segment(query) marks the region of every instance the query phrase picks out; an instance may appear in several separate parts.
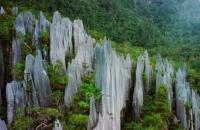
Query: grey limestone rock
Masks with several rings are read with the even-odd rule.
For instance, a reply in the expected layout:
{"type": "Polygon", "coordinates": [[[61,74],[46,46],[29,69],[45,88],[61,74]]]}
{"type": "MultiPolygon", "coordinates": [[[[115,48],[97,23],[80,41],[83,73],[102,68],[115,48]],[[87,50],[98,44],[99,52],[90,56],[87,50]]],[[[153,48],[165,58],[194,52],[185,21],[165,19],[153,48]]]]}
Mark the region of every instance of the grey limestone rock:
{"type": "Polygon", "coordinates": [[[95,60],[96,80],[97,86],[98,86],[102,89],[101,111],[98,115],[98,122],[95,128],[93,129],[98,130],[120,130],[121,126],[120,116],[121,110],[125,107],[129,89],[130,88],[131,72],[131,63],[130,56],[128,55],[125,60],[123,57],[117,56],[116,52],[112,50],[108,41],[104,41],[104,45],[101,47],[97,45],[95,53],[95,60]]]}

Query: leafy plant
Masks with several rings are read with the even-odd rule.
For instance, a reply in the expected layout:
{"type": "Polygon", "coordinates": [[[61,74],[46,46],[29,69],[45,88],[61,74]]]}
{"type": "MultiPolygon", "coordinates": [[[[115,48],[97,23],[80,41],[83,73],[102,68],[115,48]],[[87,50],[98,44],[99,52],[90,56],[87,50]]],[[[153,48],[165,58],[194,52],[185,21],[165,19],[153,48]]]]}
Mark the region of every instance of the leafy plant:
{"type": "Polygon", "coordinates": [[[55,88],[55,89],[59,89],[63,90],[67,84],[68,82],[68,77],[63,70],[62,67],[61,63],[57,63],[57,64],[53,66],[54,65],[49,65],[48,68],[48,72],[50,80],[50,82],[51,86],[55,88]]]}
{"type": "Polygon", "coordinates": [[[12,67],[11,72],[14,76],[15,74],[16,80],[23,80],[24,76],[24,74],[25,64],[22,62],[18,62],[20,63],[17,63],[12,67]]]}
{"type": "Polygon", "coordinates": [[[70,126],[75,130],[87,130],[88,116],[89,115],[79,114],[73,114],[69,116],[69,124],[73,126],[70,126]]]}

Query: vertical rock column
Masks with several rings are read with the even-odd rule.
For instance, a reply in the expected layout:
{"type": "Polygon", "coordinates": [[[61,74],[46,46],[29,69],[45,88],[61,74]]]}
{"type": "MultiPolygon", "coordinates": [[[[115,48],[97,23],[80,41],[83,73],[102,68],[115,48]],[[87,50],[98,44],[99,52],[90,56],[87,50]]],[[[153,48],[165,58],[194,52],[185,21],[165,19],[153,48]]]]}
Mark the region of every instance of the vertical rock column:
{"type": "Polygon", "coordinates": [[[177,73],[176,74],[176,108],[177,118],[180,120],[183,127],[188,130],[189,128],[189,124],[188,122],[189,118],[187,114],[186,105],[186,103],[190,103],[191,99],[191,92],[189,87],[189,83],[187,82],[186,81],[186,71],[185,69],[181,70],[179,69],[177,73]]]}
{"type": "Polygon", "coordinates": [[[151,69],[148,53],[149,52],[145,51],[144,54],[139,56],[137,60],[136,76],[136,80],[135,85],[133,96],[133,115],[136,121],[137,120],[140,118],[141,111],[143,107],[144,93],[148,94],[148,92],[150,89],[152,73],[152,67],[151,69]]]}
{"type": "Polygon", "coordinates": [[[198,93],[193,90],[192,91],[192,108],[194,115],[194,123],[192,123],[196,125],[194,125],[195,129],[193,130],[199,130],[200,126],[200,113],[199,115],[200,111],[200,98],[198,94],[196,94],[198,93]]]}
{"type": "MultiPolygon", "coordinates": [[[[98,130],[120,130],[121,128],[121,123],[120,118],[121,110],[125,107],[129,89],[130,88],[131,72],[131,63],[130,56],[129,56],[125,59],[121,57],[117,56],[116,52],[112,50],[108,41],[105,41],[105,44],[101,47],[97,45],[95,55],[95,63],[96,77],[96,81],[98,86],[101,87],[102,92],[101,111],[98,115],[98,121],[97,126],[93,129],[98,130]]],[[[91,128],[92,126],[88,127],[91,128]]]]}
{"type": "Polygon", "coordinates": [[[173,87],[172,83],[173,85],[174,69],[173,67],[166,58],[164,61],[160,55],[159,54],[157,58],[156,69],[156,94],[158,90],[163,84],[166,87],[168,96],[169,107],[170,111],[172,111],[173,99],[173,87]]]}
{"type": "MultiPolygon", "coordinates": [[[[74,32],[72,33],[77,35],[73,35],[74,42],[74,46],[77,46],[77,49],[75,59],[73,59],[71,63],[68,63],[68,67],[67,72],[68,75],[70,80],[69,79],[68,87],[67,85],[65,91],[65,95],[64,102],[65,100],[65,105],[69,107],[73,100],[73,96],[77,93],[81,83],[81,77],[86,73],[92,71],[93,62],[94,54],[94,46],[93,48],[95,41],[84,31],[77,31],[76,33],[74,32]],[[88,66],[85,69],[84,65],[88,66]],[[80,40],[81,39],[83,40],[80,40]],[[79,45],[76,45],[77,44],[79,45]]],[[[73,23],[73,31],[80,30],[84,30],[83,25],[82,27],[82,21],[78,20],[78,22],[73,23]],[[77,25],[77,24],[81,24],[81,25],[77,25]]]]}
{"type": "Polygon", "coordinates": [[[66,67],[65,58],[67,54],[72,53],[73,46],[72,45],[72,25],[71,21],[67,18],[62,18],[60,13],[59,12],[55,12],[53,16],[53,23],[51,24],[50,31],[50,41],[51,39],[50,48],[50,56],[51,62],[54,66],[57,62],[61,62],[63,66],[63,68],[66,72],[66,67]]]}

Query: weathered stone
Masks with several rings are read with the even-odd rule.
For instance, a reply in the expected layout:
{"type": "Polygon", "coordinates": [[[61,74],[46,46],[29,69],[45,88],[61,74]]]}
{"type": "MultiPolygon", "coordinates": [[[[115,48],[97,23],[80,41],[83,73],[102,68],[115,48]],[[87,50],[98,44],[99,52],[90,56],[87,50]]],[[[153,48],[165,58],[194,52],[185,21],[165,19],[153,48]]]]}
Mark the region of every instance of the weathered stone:
{"type": "Polygon", "coordinates": [[[173,88],[172,83],[173,85],[174,69],[172,65],[171,65],[167,59],[163,60],[160,55],[157,57],[156,70],[156,93],[160,87],[160,86],[164,85],[166,87],[168,96],[168,99],[170,111],[172,110],[173,100],[173,88]]]}
{"type": "Polygon", "coordinates": [[[129,89],[130,85],[131,75],[131,63],[130,56],[129,56],[125,59],[116,55],[116,52],[112,50],[108,41],[103,41],[106,43],[101,47],[100,48],[97,44],[95,55],[95,60],[96,80],[97,86],[101,87],[102,92],[102,96],[101,100],[102,108],[101,107],[102,112],[98,114],[99,117],[97,125],[94,129],[97,130],[119,130],[121,127],[120,114],[122,109],[125,107],[129,89]]]}
{"type": "Polygon", "coordinates": [[[134,92],[133,97],[133,112],[135,120],[138,120],[140,118],[140,114],[142,110],[143,106],[144,95],[143,88],[143,82],[142,77],[144,69],[144,58],[141,54],[138,58],[137,62],[136,75],[136,80],[134,92]]]}
{"type": "Polygon", "coordinates": [[[50,33],[50,38],[51,42],[50,46],[51,50],[50,51],[50,56],[51,62],[54,66],[57,62],[61,62],[63,66],[63,69],[66,70],[66,66],[65,59],[67,54],[72,54],[72,25],[71,21],[67,18],[61,18],[61,17],[60,13],[56,12],[55,11],[53,18],[53,23],[51,24],[50,33]]]}
{"type": "Polygon", "coordinates": [[[63,130],[62,126],[59,120],[57,118],[54,123],[54,125],[53,130],[63,130]]]}
{"type": "Polygon", "coordinates": [[[188,130],[189,129],[189,125],[188,122],[189,118],[187,114],[186,105],[185,107],[186,103],[190,103],[191,99],[191,92],[189,87],[189,83],[187,82],[186,81],[186,71],[185,69],[181,70],[179,69],[177,73],[176,74],[176,109],[177,117],[180,121],[183,127],[188,130]]]}
{"type": "Polygon", "coordinates": [[[2,15],[6,14],[6,13],[3,7],[1,5],[0,11],[0,15],[2,15]]]}
{"type": "Polygon", "coordinates": [[[192,91],[192,107],[194,118],[194,124],[193,122],[195,129],[193,130],[199,130],[200,126],[200,113],[199,115],[200,111],[200,98],[198,94],[196,94],[198,93],[193,90],[192,91]]]}
{"type": "Polygon", "coordinates": [[[91,97],[90,100],[90,111],[89,115],[88,128],[90,130],[94,129],[97,123],[97,121],[98,121],[96,108],[95,101],[94,97],[91,97]]]}
{"type": "Polygon", "coordinates": [[[17,15],[18,13],[18,6],[17,8],[16,6],[12,8],[12,13],[13,15],[17,15]]]}
{"type": "Polygon", "coordinates": [[[37,56],[36,54],[35,60],[33,66],[33,79],[34,83],[33,94],[34,99],[38,98],[39,106],[46,107],[44,106],[48,106],[50,105],[50,101],[51,91],[49,80],[46,70],[44,68],[44,64],[40,51],[37,51],[37,56]]]}
{"type": "Polygon", "coordinates": [[[5,121],[4,121],[0,119],[0,130],[7,130],[7,125],[6,127],[5,121]]]}
{"type": "Polygon", "coordinates": [[[22,12],[24,13],[20,13],[17,17],[14,25],[15,25],[16,32],[20,34],[21,35],[26,35],[24,34],[28,33],[32,34],[33,30],[33,24],[35,19],[33,18],[35,17],[33,17],[31,12],[22,12]]]}
{"type": "Polygon", "coordinates": [[[152,67],[151,69],[148,53],[149,52],[145,51],[144,54],[139,56],[137,60],[136,77],[135,87],[133,95],[133,112],[135,120],[138,120],[140,118],[140,114],[143,107],[143,103],[144,93],[148,93],[149,92],[152,78],[152,67]]]}
{"type": "Polygon", "coordinates": [[[18,111],[17,115],[18,114],[23,115],[24,113],[26,101],[25,94],[26,96],[25,90],[22,84],[18,82],[14,81],[11,81],[13,82],[7,84],[6,88],[6,92],[7,106],[7,116],[8,124],[11,124],[13,120],[15,111],[18,111]]]}

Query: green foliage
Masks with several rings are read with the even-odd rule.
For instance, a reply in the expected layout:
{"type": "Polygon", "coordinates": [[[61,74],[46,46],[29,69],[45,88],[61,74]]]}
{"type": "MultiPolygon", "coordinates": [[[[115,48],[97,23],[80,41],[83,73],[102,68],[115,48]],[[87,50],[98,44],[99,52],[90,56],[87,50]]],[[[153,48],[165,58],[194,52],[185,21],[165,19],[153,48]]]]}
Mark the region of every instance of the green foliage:
{"type": "Polygon", "coordinates": [[[48,53],[50,46],[50,35],[49,37],[50,34],[46,31],[42,32],[39,34],[39,40],[42,44],[42,48],[44,48],[48,53]]]}
{"type": "Polygon", "coordinates": [[[56,89],[61,89],[63,90],[67,84],[68,82],[68,77],[65,73],[62,67],[62,64],[58,62],[57,64],[53,66],[54,65],[49,65],[48,67],[48,71],[50,82],[50,83],[52,86],[53,87],[56,89]]]}
{"type": "Polygon", "coordinates": [[[167,95],[167,90],[165,85],[161,85],[158,90],[157,95],[154,97],[146,95],[145,94],[145,98],[144,107],[141,116],[141,120],[138,122],[131,122],[126,124],[126,129],[139,130],[167,130],[168,128],[169,120],[171,116],[171,111],[170,113],[169,107],[167,95]]]}
{"type": "Polygon", "coordinates": [[[189,81],[191,86],[196,89],[199,94],[200,94],[200,71],[199,71],[195,69],[191,69],[189,70],[188,79],[189,81]]]}
{"type": "Polygon", "coordinates": [[[16,80],[23,80],[24,76],[24,74],[25,64],[22,62],[18,62],[20,63],[17,63],[12,67],[11,72],[14,76],[15,74],[16,80]]]}
{"type": "Polygon", "coordinates": [[[186,109],[188,110],[192,108],[192,104],[191,101],[186,101],[185,104],[184,104],[186,109]]]}
{"type": "Polygon", "coordinates": [[[2,39],[0,39],[3,43],[7,44],[11,44],[12,42],[12,37],[15,36],[15,32],[14,30],[13,23],[15,19],[15,16],[11,15],[0,15],[0,38],[2,39]]]}
{"type": "Polygon", "coordinates": [[[10,126],[10,129],[15,130],[27,130],[32,124],[33,126],[34,120],[34,119],[30,117],[20,116],[21,117],[16,117],[13,124],[10,126]]]}
{"type": "Polygon", "coordinates": [[[136,60],[141,53],[143,53],[144,49],[140,47],[136,47],[131,45],[130,43],[126,42],[120,44],[112,41],[111,42],[112,47],[116,49],[117,52],[121,55],[127,56],[125,55],[130,54],[132,60],[136,60]]]}
{"type": "Polygon", "coordinates": [[[127,123],[126,126],[126,130],[143,130],[143,128],[142,123],[130,122],[132,123],[127,123]]]}
{"type": "Polygon", "coordinates": [[[88,116],[89,115],[79,114],[73,114],[69,116],[69,121],[70,127],[74,129],[75,130],[87,130],[88,116]]]}
{"type": "Polygon", "coordinates": [[[58,109],[54,108],[48,108],[38,107],[34,107],[32,111],[32,115],[34,118],[35,119],[39,121],[46,120],[52,120],[52,121],[58,118],[62,117],[62,115],[60,111],[58,109]]]}
{"type": "Polygon", "coordinates": [[[64,95],[62,91],[58,90],[54,90],[53,92],[52,90],[52,95],[50,96],[52,96],[56,106],[58,107],[58,106],[62,104],[64,95]]]}
{"type": "Polygon", "coordinates": [[[89,111],[90,98],[93,97],[95,98],[97,102],[100,100],[101,96],[100,90],[96,85],[94,78],[94,74],[92,73],[89,74],[82,77],[82,81],[83,83],[81,84],[79,92],[73,97],[73,103],[71,107],[71,111],[68,116],[69,119],[66,125],[67,129],[74,130],[86,130],[87,128],[88,119],[89,111]]]}

